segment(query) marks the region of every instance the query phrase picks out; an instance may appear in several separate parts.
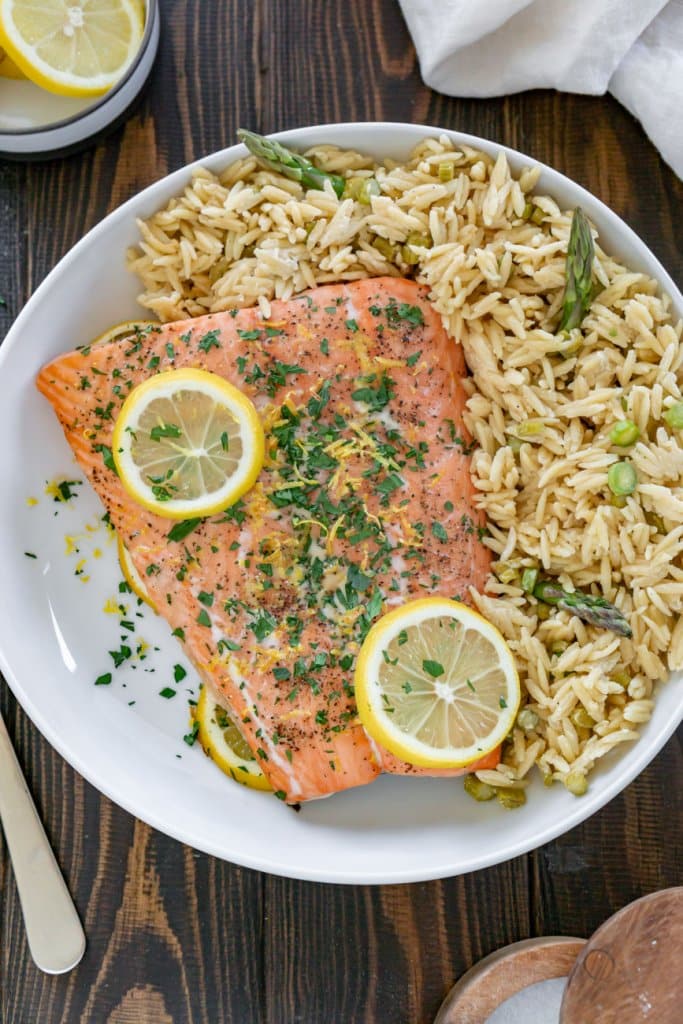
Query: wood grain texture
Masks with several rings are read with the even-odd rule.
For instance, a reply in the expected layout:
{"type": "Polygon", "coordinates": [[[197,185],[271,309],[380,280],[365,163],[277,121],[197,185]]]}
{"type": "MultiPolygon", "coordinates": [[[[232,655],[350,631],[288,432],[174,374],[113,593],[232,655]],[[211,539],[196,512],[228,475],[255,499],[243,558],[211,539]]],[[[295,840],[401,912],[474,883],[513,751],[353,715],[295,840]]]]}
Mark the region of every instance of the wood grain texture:
{"type": "MultiPolygon", "coordinates": [[[[81,965],[66,977],[48,978],[36,971],[27,952],[12,874],[0,839],[0,1024],[429,1024],[451,983],[477,960],[499,946],[534,934],[588,934],[631,898],[681,882],[683,796],[675,781],[683,768],[681,733],[625,793],[583,825],[532,855],[466,877],[410,886],[358,887],[323,886],[264,876],[199,854],[141,824],[97,793],[46,744],[3,685],[0,702],[19,756],[88,932],[89,948],[81,965]]],[[[339,4],[308,0],[161,0],[163,25],[160,55],[143,98],[127,124],[81,155],[27,165],[0,163],[0,292],[0,337],[42,278],[71,246],[107,212],[153,180],[194,158],[232,143],[239,125],[269,131],[320,122],[385,119],[430,123],[494,138],[552,164],[592,190],[630,223],[680,282],[683,277],[683,256],[676,236],[683,204],[683,187],[660,159],[635,121],[611,99],[536,92],[502,99],[457,101],[431,92],[421,82],[413,50],[395,0],[339,4]]]]}
{"type": "Polygon", "coordinates": [[[680,969],[680,956],[683,945],[683,887],[675,887],[648,895],[626,906],[599,928],[578,956],[570,975],[562,1003],[560,1024],[582,1024],[592,1016],[603,1024],[647,1024],[654,1019],[660,1024],[680,1024],[683,995],[683,973],[680,969]]]}

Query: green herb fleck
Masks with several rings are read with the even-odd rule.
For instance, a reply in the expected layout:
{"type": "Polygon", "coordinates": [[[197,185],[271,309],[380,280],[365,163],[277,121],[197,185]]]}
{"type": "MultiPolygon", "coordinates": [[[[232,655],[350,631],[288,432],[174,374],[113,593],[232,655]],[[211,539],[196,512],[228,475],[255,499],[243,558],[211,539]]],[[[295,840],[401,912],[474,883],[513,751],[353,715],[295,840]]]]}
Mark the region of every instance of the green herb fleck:
{"type": "Polygon", "coordinates": [[[446,530],[442,524],[436,520],[431,523],[431,531],[434,537],[438,539],[439,541],[444,542],[448,541],[448,535],[446,530]]]}
{"type": "Polygon", "coordinates": [[[422,667],[424,671],[434,678],[437,678],[445,673],[445,670],[441,663],[430,659],[426,659],[422,661],[422,667]]]}
{"type": "Polygon", "coordinates": [[[208,353],[211,348],[219,348],[220,344],[219,337],[220,333],[218,329],[215,329],[208,332],[202,337],[198,343],[198,348],[202,351],[208,353]]]}
{"type": "Polygon", "coordinates": [[[162,437],[168,437],[177,438],[181,436],[181,432],[180,427],[175,424],[163,424],[152,427],[150,431],[150,438],[155,441],[160,442],[162,437]]]}
{"type": "Polygon", "coordinates": [[[171,541],[180,541],[184,539],[198,527],[201,522],[201,518],[192,518],[175,523],[167,535],[167,539],[171,541]]]}

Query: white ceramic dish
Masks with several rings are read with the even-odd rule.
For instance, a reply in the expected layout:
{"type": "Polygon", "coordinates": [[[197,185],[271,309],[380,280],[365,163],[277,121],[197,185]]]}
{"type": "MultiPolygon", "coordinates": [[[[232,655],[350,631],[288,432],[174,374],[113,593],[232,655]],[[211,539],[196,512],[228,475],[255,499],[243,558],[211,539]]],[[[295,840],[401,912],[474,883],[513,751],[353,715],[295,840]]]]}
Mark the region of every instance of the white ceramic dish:
{"type": "MultiPolygon", "coordinates": [[[[112,667],[107,651],[120,645],[117,618],[101,611],[106,599],[115,596],[119,577],[113,548],[99,532],[79,541],[80,552],[66,557],[64,535],[82,534],[84,522],[102,511],[86,484],[71,507],[59,506],[43,494],[44,482],[60,474],[80,476],[50,407],[34,390],[34,376],[43,362],[78,344],[84,344],[114,322],[143,315],[134,298],[140,285],[124,268],[125,248],[138,240],[134,217],[146,217],[183,189],[191,173],[187,166],[145,190],[102,221],[60,262],[28,302],[0,350],[0,434],[7,441],[3,487],[0,493],[0,560],[5,574],[0,594],[0,650],[3,669],[18,699],[45,736],[77,770],[117,803],[164,832],[211,854],[268,872],[329,882],[390,883],[449,876],[500,862],[546,843],[590,816],[626,786],[659,751],[683,717],[683,687],[679,677],[661,687],[653,716],[636,744],[609,758],[596,772],[587,795],[577,800],[559,786],[548,789],[535,782],[524,810],[509,813],[494,804],[479,805],[463,793],[460,781],[383,778],[369,786],[304,806],[298,814],[271,797],[227,781],[199,751],[181,742],[188,725],[184,683],[177,697],[164,701],[157,692],[172,681],[172,666],[183,659],[165,624],[146,611],[138,633],[160,649],[116,677],[110,686],[93,686],[95,678],[112,667]],[[89,582],[74,574],[82,556],[89,582]],[[91,557],[94,546],[103,545],[102,558],[91,557]],[[41,499],[33,508],[25,503],[31,494],[41,499]]],[[[570,208],[580,203],[598,226],[603,246],[659,279],[683,315],[683,299],[664,269],[632,231],[598,200],[554,170],[544,167],[539,187],[570,208]]],[[[299,148],[330,141],[383,156],[404,157],[418,140],[439,130],[415,125],[376,123],[320,126],[283,133],[278,138],[299,148]]],[[[243,151],[236,146],[201,161],[218,171],[243,151]]],[[[455,140],[498,153],[501,147],[480,139],[451,133],[455,140]]],[[[530,159],[507,149],[512,167],[530,164],[530,159]]]]}
{"type": "Polygon", "coordinates": [[[32,159],[70,152],[83,145],[109,127],[123,119],[143,87],[151,71],[159,44],[160,24],[158,0],[146,0],[146,22],[144,35],[138,54],[120,81],[106,94],[97,98],[64,97],[52,94],[25,80],[0,79],[0,156],[16,159],[32,159]]]}

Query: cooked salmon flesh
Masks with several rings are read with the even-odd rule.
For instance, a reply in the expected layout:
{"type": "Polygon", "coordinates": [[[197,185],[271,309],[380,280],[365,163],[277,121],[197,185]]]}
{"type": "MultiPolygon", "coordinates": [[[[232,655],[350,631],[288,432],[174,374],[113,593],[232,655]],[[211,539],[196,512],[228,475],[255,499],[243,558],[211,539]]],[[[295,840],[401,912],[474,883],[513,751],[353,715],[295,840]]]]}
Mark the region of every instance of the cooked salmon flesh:
{"type": "MultiPolygon", "coordinates": [[[[461,348],[447,336],[423,289],[408,280],[379,278],[317,288],[290,301],[274,301],[267,321],[257,308],[233,310],[143,330],[129,338],[66,353],[41,370],[36,384],[54,408],[79,463],[103,503],[161,614],[166,618],[207,687],[232,712],[277,795],[293,804],[373,781],[381,771],[422,774],[372,743],[358,720],[352,685],[356,654],[375,618],[409,599],[436,594],[467,600],[470,585],[482,588],[490,565],[471,485],[467,434],[463,422],[465,365],[461,348]],[[253,489],[226,511],[201,522],[179,542],[168,538],[174,523],[144,510],[126,493],[111,465],[112,430],[121,404],[132,388],[159,371],[196,366],[220,375],[250,396],[262,417],[266,435],[266,463],[253,489]]],[[[496,764],[496,751],[484,763],[496,764]]]]}

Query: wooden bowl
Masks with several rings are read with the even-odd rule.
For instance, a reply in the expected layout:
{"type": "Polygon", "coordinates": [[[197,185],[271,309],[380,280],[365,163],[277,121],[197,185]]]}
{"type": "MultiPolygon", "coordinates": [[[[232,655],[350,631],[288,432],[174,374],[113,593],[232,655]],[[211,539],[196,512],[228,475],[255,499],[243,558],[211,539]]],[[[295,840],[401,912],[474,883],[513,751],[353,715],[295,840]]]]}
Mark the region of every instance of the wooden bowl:
{"type": "Polygon", "coordinates": [[[495,951],[468,971],[450,991],[441,1007],[434,1024],[484,1024],[495,1010],[518,992],[536,983],[569,975],[579,954],[585,945],[585,940],[567,937],[543,937],[518,942],[495,951]]]}
{"type": "Polygon", "coordinates": [[[571,973],[562,1003],[561,1024],[585,1024],[588,1020],[605,1024],[681,1024],[683,1017],[683,886],[658,892],[638,900],[621,910],[600,927],[581,951],[571,973]]]}

